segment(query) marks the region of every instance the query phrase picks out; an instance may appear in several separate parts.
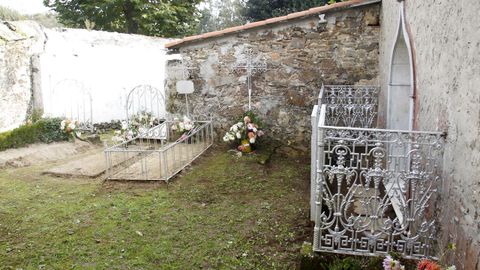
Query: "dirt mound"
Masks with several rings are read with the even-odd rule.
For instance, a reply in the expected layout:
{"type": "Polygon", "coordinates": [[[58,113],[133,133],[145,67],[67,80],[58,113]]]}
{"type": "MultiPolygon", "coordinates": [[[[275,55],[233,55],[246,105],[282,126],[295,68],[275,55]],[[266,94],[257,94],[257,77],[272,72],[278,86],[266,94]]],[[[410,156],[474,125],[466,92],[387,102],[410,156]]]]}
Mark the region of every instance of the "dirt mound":
{"type": "Polygon", "coordinates": [[[13,167],[22,167],[40,164],[47,162],[56,161],[64,159],[67,159],[73,155],[84,153],[97,147],[90,143],[77,140],[73,143],[69,142],[65,142],[48,144],[34,144],[24,148],[12,149],[0,152],[0,168],[13,167]]]}

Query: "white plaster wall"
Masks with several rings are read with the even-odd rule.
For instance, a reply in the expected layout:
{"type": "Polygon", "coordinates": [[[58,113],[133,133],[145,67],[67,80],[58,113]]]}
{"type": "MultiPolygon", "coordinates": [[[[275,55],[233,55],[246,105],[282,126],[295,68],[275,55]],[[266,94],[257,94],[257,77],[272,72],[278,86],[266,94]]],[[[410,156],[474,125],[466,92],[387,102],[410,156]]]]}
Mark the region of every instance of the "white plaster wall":
{"type": "Polygon", "coordinates": [[[76,96],[83,87],[92,94],[93,122],[103,122],[125,118],[125,108],[126,96],[133,87],[142,84],[149,84],[163,91],[166,53],[164,45],[168,40],[164,39],[133,35],[75,29],[66,29],[56,30],[46,29],[45,32],[48,39],[45,49],[45,53],[41,56],[42,84],[44,110],[45,116],[68,116],[72,106],[76,107],[74,100],[82,101],[76,96]]]}
{"type": "MultiPolygon", "coordinates": [[[[480,60],[480,1],[476,0],[451,1],[447,0],[424,0],[420,1],[406,0],[406,18],[407,28],[410,29],[416,70],[416,129],[446,131],[448,135],[445,147],[443,175],[444,179],[444,187],[442,193],[440,227],[442,237],[440,244],[445,246],[449,241],[457,244],[456,256],[448,258],[460,269],[479,270],[480,266],[480,60]]],[[[386,94],[391,50],[393,45],[399,18],[399,7],[403,2],[384,0],[382,4],[380,54],[380,78],[382,89],[382,105],[386,104],[386,94]]],[[[382,110],[386,111],[385,105],[382,110]]]]}

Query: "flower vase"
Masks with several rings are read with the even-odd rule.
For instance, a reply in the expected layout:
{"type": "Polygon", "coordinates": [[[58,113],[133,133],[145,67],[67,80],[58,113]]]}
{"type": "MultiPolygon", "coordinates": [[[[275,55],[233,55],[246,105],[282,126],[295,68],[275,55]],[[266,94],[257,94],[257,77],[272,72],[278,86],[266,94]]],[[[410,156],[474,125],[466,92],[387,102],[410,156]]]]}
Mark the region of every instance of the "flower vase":
{"type": "Polygon", "coordinates": [[[248,140],[246,139],[245,139],[241,141],[241,145],[239,146],[239,150],[244,153],[250,153],[252,150],[251,146],[248,140]]]}

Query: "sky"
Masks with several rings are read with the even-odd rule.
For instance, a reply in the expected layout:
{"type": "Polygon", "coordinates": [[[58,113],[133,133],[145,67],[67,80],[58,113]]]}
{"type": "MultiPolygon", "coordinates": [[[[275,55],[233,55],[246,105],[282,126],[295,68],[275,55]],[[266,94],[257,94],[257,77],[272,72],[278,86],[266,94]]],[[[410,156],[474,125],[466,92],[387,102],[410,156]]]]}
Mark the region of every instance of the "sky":
{"type": "Polygon", "coordinates": [[[5,6],[16,10],[23,14],[28,14],[28,15],[32,14],[41,13],[47,12],[49,9],[44,6],[42,0],[0,0],[0,4],[1,6],[5,6]]]}

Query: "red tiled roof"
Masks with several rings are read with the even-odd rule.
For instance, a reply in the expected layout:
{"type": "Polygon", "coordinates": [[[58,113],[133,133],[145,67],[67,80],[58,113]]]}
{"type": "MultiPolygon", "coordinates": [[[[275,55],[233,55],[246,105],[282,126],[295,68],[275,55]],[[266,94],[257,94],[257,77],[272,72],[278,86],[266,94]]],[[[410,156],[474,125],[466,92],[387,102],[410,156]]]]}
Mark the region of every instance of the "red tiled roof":
{"type": "Polygon", "coordinates": [[[342,8],[346,8],[360,4],[375,3],[380,1],[364,0],[351,0],[344,2],[339,2],[334,4],[317,7],[309,9],[304,11],[292,13],[284,16],[272,18],[266,20],[254,22],[239,26],[227,28],[222,30],[210,32],[198,35],[190,36],[177,40],[168,43],[164,46],[169,49],[174,48],[186,43],[214,37],[217,37],[231,33],[238,32],[262,26],[284,22],[290,20],[317,14],[342,8]]]}

